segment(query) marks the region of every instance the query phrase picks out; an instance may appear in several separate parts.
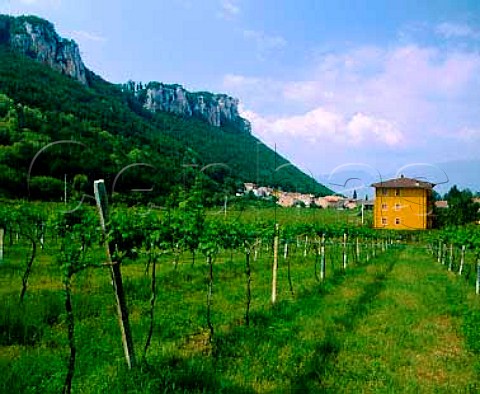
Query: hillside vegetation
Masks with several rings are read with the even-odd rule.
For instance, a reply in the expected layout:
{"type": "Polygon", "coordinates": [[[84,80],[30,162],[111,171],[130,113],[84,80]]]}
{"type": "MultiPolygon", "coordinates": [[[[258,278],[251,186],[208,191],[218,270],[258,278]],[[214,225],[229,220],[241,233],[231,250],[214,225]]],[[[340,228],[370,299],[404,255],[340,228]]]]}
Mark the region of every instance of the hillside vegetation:
{"type": "Polygon", "coordinates": [[[62,193],[65,173],[70,188],[79,191],[96,178],[104,178],[110,188],[119,173],[128,165],[142,163],[124,171],[115,184],[115,191],[125,192],[135,189],[154,189],[147,195],[135,195],[135,199],[161,200],[177,185],[190,186],[198,171],[210,164],[217,164],[204,170],[213,199],[236,191],[245,182],[257,181],[261,184],[280,187],[285,190],[326,194],[330,191],[292,165],[284,166],[279,172],[274,169],[289,162],[248,132],[239,130],[233,123],[215,127],[198,118],[181,116],[166,112],[151,113],[144,108],[135,94],[105,81],[87,69],[87,86],[23,55],[13,52],[4,36],[0,42],[0,193],[9,197],[18,196],[58,200],[62,193]],[[48,148],[31,164],[37,152],[50,143],[69,140],[82,143],[60,143],[48,148]]]}

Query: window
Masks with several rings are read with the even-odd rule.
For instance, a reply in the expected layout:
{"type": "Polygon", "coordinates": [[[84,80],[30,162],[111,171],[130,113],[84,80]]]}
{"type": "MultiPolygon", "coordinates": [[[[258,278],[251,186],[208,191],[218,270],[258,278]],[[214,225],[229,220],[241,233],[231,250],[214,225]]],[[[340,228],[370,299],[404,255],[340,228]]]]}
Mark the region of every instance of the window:
{"type": "Polygon", "coordinates": [[[401,209],[401,205],[398,203],[396,203],[395,206],[395,211],[399,211],[401,209]]]}
{"type": "Polygon", "coordinates": [[[396,189],[395,190],[395,196],[400,196],[400,189],[398,188],[396,189]]]}
{"type": "Polygon", "coordinates": [[[386,188],[382,188],[382,194],[383,196],[387,196],[388,194],[388,189],[386,188]]]}
{"type": "Polygon", "coordinates": [[[400,222],[400,218],[396,218],[395,220],[395,224],[398,225],[400,225],[401,221],[400,222]]]}
{"type": "Polygon", "coordinates": [[[387,225],[387,218],[382,217],[381,220],[382,225],[387,225]]]}
{"type": "Polygon", "coordinates": [[[382,203],[381,208],[383,210],[387,210],[388,209],[388,205],[386,203],[382,203]]]}

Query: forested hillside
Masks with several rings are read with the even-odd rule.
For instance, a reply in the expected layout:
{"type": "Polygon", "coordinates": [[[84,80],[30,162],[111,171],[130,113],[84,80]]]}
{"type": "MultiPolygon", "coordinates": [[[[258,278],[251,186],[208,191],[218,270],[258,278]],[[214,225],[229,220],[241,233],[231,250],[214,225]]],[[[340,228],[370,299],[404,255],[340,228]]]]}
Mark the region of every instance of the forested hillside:
{"type": "Polygon", "coordinates": [[[257,181],[261,184],[280,187],[284,189],[325,194],[328,190],[292,165],[284,166],[279,172],[274,169],[288,162],[248,132],[228,123],[215,127],[199,117],[188,117],[164,111],[148,112],[135,93],[108,82],[86,69],[86,83],[82,83],[29,56],[14,50],[6,37],[9,30],[21,30],[21,21],[27,20],[31,24],[40,23],[38,18],[14,18],[2,16],[3,28],[0,51],[0,193],[9,197],[19,196],[37,199],[59,199],[63,194],[63,185],[65,174],[70,191],[91,193],[90,186],[94,178],[104,178],[111,188],[115,182],[115,191],[125,192],[135,189],[154,189],[141,197],[160,201],[178,185],[190,186],[200,170],[210,164],[217,164],[204,170],[206,184],[212,196],[235,192],[245,182],[257,181]],[[32,161],[42,148],[46,148],[32,161]]]}

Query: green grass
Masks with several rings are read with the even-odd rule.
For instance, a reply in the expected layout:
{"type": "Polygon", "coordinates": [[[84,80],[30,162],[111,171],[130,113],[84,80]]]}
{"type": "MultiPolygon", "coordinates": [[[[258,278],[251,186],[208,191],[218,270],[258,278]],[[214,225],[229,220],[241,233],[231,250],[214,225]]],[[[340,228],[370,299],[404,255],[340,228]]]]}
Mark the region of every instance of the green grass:
{"type": "MultiPolygon", "coordinates": [[[[235,206],[227,212],[227,220],[239,220],[245,222],[256,222],[275,221],[281,225],[295,224],[300,223],[319,223],[327,225],[338,224],[343,224],[361,226],[361,216],[359,216],[359,210],[341,210],[313,208],[297,208],[293,207],[289,208],[279,207],[263,208],[248,207],[242,210],[240,206],[235,206]]],[[[219,208],[209,212],[210,216],[215,216],[224,217],[224,210],[219,208]]],[[[366,225],[372,222],[373,218],[372,212],[366,210],[365,215],[365,221],[366,225]]]]}
{"type": "MultiPolygon", "coordinates": [[[[125,367],[108,269],[84,271],[76,276],[74,282],[74,303],[78,356],[73,389],[81,393],[218,392],[232,393],[313,392],[445,393],[478,391],[480,304],[470,284],[450,273],[423,250],[413,245],[388,251],[366,264],[364,254],[359,264],[350,264],[345,274],[341,268],[340,248],[327,246],[327,281],[319,284],[314,275],[314,256],[303,257],[303,247],[292,244],[291,253],[293,296],[288,287],[286,262],[280,257],[278,284],[278,302],[273,308],[270,303],[272,251],[263,249],[257,261],[252,261],[252,294],[251,327],[244,327],[245,280],[243,254],[224,252],[214,262],[213,322],[215,329],[214,347],[209,343],[206,316],[207,269],[204,258],[199,255],[194,266],[186,253],[176,269],[171,256],[162,257],[158,272],[158,293],[153,343],[145,361],[130,373],[125,367]]],[[[40,254],[34,268],[24,306],[18,304],[22,267],[27,245],[20,243],[6,249],[6,261],[0,268],[0,392],[57,393],[62,389],[68,353],[62,290],[58,267],[53,258],[56,252],[54,243],[40,254]]],[[[149,282],[142,259],[125,263],[123,269],[124,279],[137,355],[139,360],[148,328],[149,282]]]]}
{"type": "Polygon", "coordinates": [[[337,356],[335,361],[336,369],[325,381],[325,386],[336,392],[360,392],[364,391],[387,392],[442,392],[446,393],[475,391],[478,374],[474,366],[476,359],[469,350],[461,333],[463,321],[462,312],[469,313],[478,309],[478,300],[469,300],[472,289],[467,287],[451,274],[444,271],[429,258],[409,248],[402,253],[389,272],[377,279],[382,288],[370,302],[368,311],[354,329],[347,331],[343,337],[343,349],[337,356]]]}

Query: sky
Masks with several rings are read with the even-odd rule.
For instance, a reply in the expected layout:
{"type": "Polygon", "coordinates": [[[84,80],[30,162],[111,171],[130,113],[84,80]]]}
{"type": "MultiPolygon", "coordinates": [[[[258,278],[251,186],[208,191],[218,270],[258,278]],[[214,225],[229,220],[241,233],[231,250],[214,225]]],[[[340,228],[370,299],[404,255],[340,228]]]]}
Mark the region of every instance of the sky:
{"type": "MultiPolygon", "coordinates": [[[[61,35],[77,40],[86,66],[111,82],[119,83],[131,80],[146,82],[153,80],[182,84],[186,89],[220,92],[239,98],[241,114],[252,122],[253,133],[312,176],[325,180],[344,170],[360,173],[380,174],[386,177],[405,172],[407,176],[427,177],[437,184],[447,177],[440,163],[451,162],[480,166],[480,0],[331,1],[317,0],[146,0],[138,1],[116,0],[0,0],[0,12],[16,15],[34,14],[52,21],[61,35]]],[[[457,170],[456,177],[472,172],[457,170]]]]}

